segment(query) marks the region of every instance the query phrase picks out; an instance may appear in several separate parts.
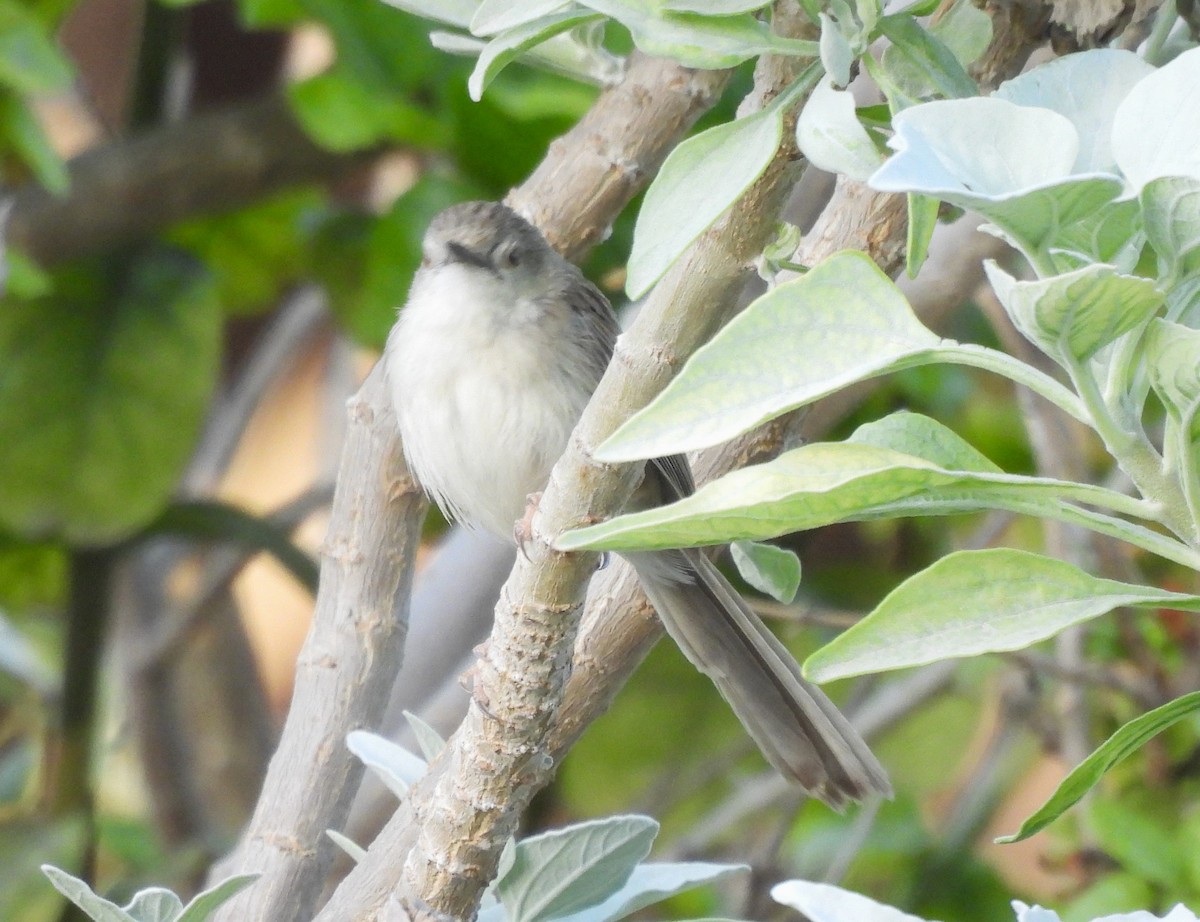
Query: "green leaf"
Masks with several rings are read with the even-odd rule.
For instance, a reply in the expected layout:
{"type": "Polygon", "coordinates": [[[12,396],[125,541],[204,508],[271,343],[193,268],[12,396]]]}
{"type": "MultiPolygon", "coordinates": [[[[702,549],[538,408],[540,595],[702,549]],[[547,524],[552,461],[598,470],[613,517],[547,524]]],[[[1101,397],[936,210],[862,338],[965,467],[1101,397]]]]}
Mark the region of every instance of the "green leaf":
{"type": "Polygon", "coordinates": [[[801,561],[792,551],[774,545],[749,541],[739,541],[731,545],[732,559],[744,579],[756,589],[785,604],[793,602],[801,580],[801,561]]]}
{"type": "Polygon", "coordinates": [[[1061,266],[1057,271],[1070,271],[1096,262],[1112,264],[1124,273],[1132,273],[1137,266],[1144,242],[1141,211],[1136,200],[1124,199],[1110,203],[1057,232],[1049,251],[1058,264],[1067,253],[1075,259],[1074,263],[1061,266]]]}
{"type": "Polygon", "coordinates": [[[941,204],[937,198],[915,193],[907,193],[906,200],[908,221],[907,226],[906,253],[906,273],[909,278],[915,278],[926,260],[930,243],[937,224],[941,204]]]}
{"type": "Polygon", "coordinates": [[[213,276],[217,296],[227,314],[248,314],[270,310],[288,287],[307,277],[312,265],[311,248],[307,228],[314,214],[319,214],[324,207],[323,194],[314,189],[292,189],[236,211],[190,219],[171,228],[165,237],[169,242],[193,254],[213,276]]]}
{"type": "Polygon", "coordinates": [[[1052,244],[1056,235],[1063,229],[1100,210],[1123,190],[1119,178],[1093,174],[1074,176],[1072,170],[1079,148],[1078,134],[1069,120],[1054,111],[1021,107],[999,98],[975,98],[932,102],[908,108],[893,117],[895,133],[890,143],[897,151],[870,180],[871,187],[881,191],[923,193],[984,214],[1028,254],[1035,254],[1052,244]]]}
{"type": "Polygon", "coordinates": [[[747,866],[696,862],[670,863],[647,862],[636,866],[623,886],[602,902],[572,914],[557,917],[557,922],[607,922],[625,918],[642,909],[675,895],[705,884],[713,883],[750,870],[747,866]]]}
{"type": "Polygon", "coordinates": [[[315,594],[319,575],[318,566],[311,556],[293,542],[288,532],[268,520],[227,503],[213,500],[174,501],[152,522],[147,525],[141,536],[168,534],[199,540],[229,542],[269,553],[304,587],[315,594]]]}
{"type": "Polygon", "coordinates": [[[162,256],[133,262],[111,288],[77,272],[45,299],[6,304],[0,318],[0,438],[8,447],[0,456],[0,523],[24,535],[57,534],[72,542],[104,542],[119,539],[150,521],[164,506],[193,447],[218,370],[220,315],[210,281],[176,258],[162,256]]]}
{"type": "Polygon", "coordinates": [[[483,0],[471,19],[470,28],[471,33],[477,36],[491,36],[518,26],[523,26],[558,10],[567,5],[567,0],[483,0]]]}
{"type": "Polygon", "coordinates": [[[1200,180],[1200,99],[1189,90],[1200,81],[1200,48],[1194,48],[1181,54],[1169,63],[1143,78],[1131,89],[1117,109],[1113,119],[1112,151],[1115,159],[1125,176],[1138,192],[1152,179],[1168,176],[1186,176],[1200,180]]]}
{"type": "Polygon", "coordinates": [[[484,90],[500,71],[524,52],[571,28],[599,20],[595,13],[572,9],[549,14],[506,30],[488,43],[480,53],[476,66],[468,81],[468,87],[471,98],[477,102],[481,98],[484,90]]]}
{"type": "Polygon", "coordinates": [[[647,55],[673,58],[685,66],[703,69],[716,69],[732,67],[755,56],[771,53],[816,57],[817,43],[786,38],[774,34],[766,23],[749,14],[712,17],[690,13],[675,13],[661,10],[653,0],[581,0],[581,4],[618,21],[629,30],[638,49],[647,55]]]}
{"type": "Polygon", "coordinates": [[[51,865],[43,865],[41,869],[56,889],[82,910],[95,922],[141,922],[111,902],[96,895],[85,882],[51,865]]]}
{"type": "Polygon", "coordinates": [[[1157,318],[1149,326],[1144,343],[1144,355],[1151,385],[1173,417],[1182,425],[1190,425],[1189,439],[1195,440],[1200,434],[1200,367],[1200,331],[1157,318]]]}
{"type": "MultiPolygon", "coordinates": [[[[828,259],[799,278],[779,285],[755,301],[688,361],[681,372],[651,405],[635,415],[597,449],[597,457],[613,461],[645,458],[713,445],[789,410],[808,403],[856,381],[913,364],[912,360],[936,348],[941,340],[919,323],[902,294],[868,257],[858,251],[845,251],[828,259]]],[[[709,186],[697,182],[697,194],[709,186]]]]}
{"type": "Polygon", "coordinates": [[[625,884],[637,864],[648,854],[660,826],[653,819],[641,816],[615,816],[605,819],[581,823],[525,839],[517,844],[513,864],[509,871],[497,884],[498,894],[512,922],[540,922],[561,917],[594,905],[611,896],[625,884]]]}
{"type": "Polygon", "coordinates": [[[217,908],[225,903],[260,877],[257,873],[230,877],[196,895],[186,906],[176,922],[205,922],[217,908]]]}
{"type": "MultiPolygon", "coordinates": [[[[1145,516],[1151,508],[1120,494],[1092,485],[994,472],[945,469],[938,464],[870,441],[898,438],[900,433],[864,429],[843,443],[815,443],[786,452],[770,462],[749,466],[706,484],[690,496],[668,505],[630,514],[560,535],[555,546],[564,550],[646,550],[721,544],[737,540],[758,540],[838,522],[889,517],[957,514],[995,508],[1071,522],[1117,537],[1191,567],[1200,561],[1195,553],[1179,543],[1136,524],[1078,507],[1076,502],[1145,516]]],[[[974,450],[927,443],[936,452],[965,452],[974,450]]],[[[914,444],[922,439],[919,431],[911,436],[914,444]]],[[[985,459],[972,462],[975,467],[987,463],[985,459]]]]}
{"type": "Polygon", "coordinates": [[[1021,649],[1053,636],[1071,626],[1121,607],[1170,607],[1200,612],[1200,597],[1155,588],[1096,578],[1072,565],[1036,554],[1006,548],[952,553],[898,586],[873,612],[809,658],[805,665],[805,675],[821,683],[834,679],[916,666],[948,659],[1021,649]]]}
{"type": "Polygon", "coordinates": [[[58,48],[44,25],[30,12],[14,0],[3,0],[0,4],[0,83],[21,94],[50,93],[65,91],[70,85],[73,75],[70,64],[58,48]]]}
{"type": "Polygon", "coordinates": [[[252,28],[260,29],[290,25],[304,18],[304,11],[301,0],[238,0],[238,6],[243,23],[252,28]]]}
{"type": "MultiPolygon", "coordinates": [[[[901,14],[881,17],[878,22],[879,31],[892,42],[883,57],[884,66],[894,73],[901,66],[910,74],[919,74],[923,81],[927,81],[937,94],[948,99],[978,96],[978,88],[950,49],[940,40],[925,29],[910,15],[901,14]]],[[[913,95],[926,95],[919,92],[913,95]]]]}
{"type": "Polygon", "coordinates": [[[1005,272],[991,259],[983,264],[993,289],[1016,327],[1036,346],[1061,362],[1084,362],[1121,335],[1147,322],[1163,304],[1164,296],[1152,280],[1118,273],[1113,267],[1097,264],[1057,276],[1029,281],[1019,281],[1005,272]]]}
{"type": "Polygon", "coordinates": [[[138,891],[124,910],[139,922],[175,922],[183,908],[182,902],[178,896],[169,890],[157,886],[138,891]]]}
{"type": "Polygon", "coordinates": [[[985,474],[1004,474],[1000,468],[956,433],[941,423],[927,416],[909,411],[900,411],[861,426],[846,440],[850,443],[895,451],[930,462],[944,469],[985,474]]]}
{"type": "Polygon", "coordinates": [[[665,11],[676,12],[688,12],[710,16],[727,16],[751,12],[768,5],[771,0],[660,0],[660,8],[665,11]]]}
{"type": "Polygon", "coordinates": [[[1073,171],[1078,173],[1095,172],[1115,173],[1116,163],[1112,150],[1113,121],[1117,108],[1136,84],[1155,69],[1131,51],[1101,48],[1056,58],[1002,84],[993,95],[1021,106],[1048,109],[1068,118],[1076,129],[1079,145],[1073,171]]]}
{"type": "Polygon", "coordinates": [[[637,219],[628,265],[627,294],[634,300],[644,295],[685,251],[762,174],[774,156],[782,137],[782,111],[771,105],[751,115],[709,129],[679,144],[668,156],[646,194],[637,219]]]}
{"type": "MultiPolygon", "coordinates": [[[[431,94],[436,88],[439,75],[445,75],[446,58],[431,47],[422,24],[397,9],[405,6],[401,3],[385,3],[378,0],[301,0],[307,13],[318,20],[331,33],[337,48],[337,69],[346,71],[356,79],[386,94],[407,98],[404,94],[431,94]]],[[[456,17],[464,0],[437,0],[432,6],[439,20],[456,17]]],[[[471,1],[467,22],[477,5],[471,1]]]]}
{"type": "Polygon", "coordinates": [[[946,46],[963,67],[967,68],[982,56],[991,43],[993,37],[992,18],[970,0],[958,0],[930,23],[929,32],[946,46]]]}
{"type": "Polygon", "coordinates": [[[415,714],[405,711],[404,716],[409,725],[425,759],[429,761],[433,760],[445,746],[445,740],[428,724],[415,714]]]}
{"type": "Polygon", "coordinates": [[[1150,739],[1180,720],[1200,709],[1200,692],[1193,692],[1172,701],[1140,716],[1122,726],[1068,775],[1044,804],[1024,821],[1016,833],[996,839],[998,843],[1008,843],[1020,841],[1043,829],[1088,793],[1108,771],[1145,744],[1150,739]]]}
{"type": "Polygon", "coordinates": [[[797,123],[796,133],[798,146],[812,164],[827,171],[843,174],[860,181],[865,181],[882,165],[884,158],[857,117],[854,98],[850,92],[835,89],[829,79],[825,78],[819,82],[803,108],[797,123]]]}
{"type": "Polygon", "coordinates": [[[1159,257],[1161,275],[1175,279],[1200,272],[1200,179],[1187,177],[1162,177],[1150,181],[1143,188],[1139,198],[1147,238],[1159,257]]]}
{"type": "Polygon", "coordinates": [[[445,127],[430,114],[406,101],[398,95],[389,94],[361,80],[345,68],[338,66],[329,71],[287,87],[289,103],[305,131],[317,142],[330,150],[343,152],[363,149],[387,140],[423,146],[436,146],[446,138],[445,127]]]}
{"type": "Polygon", "coordinates": [[[347,748],[401,800],[405,797],[409,788],[426,773],[427,762],[393,742],[376,734],[364,731],[352,731],[346,738],[347,748]]]}
{"type": "Polygon", "coordinates": [[[24,101],[14,95],[0,92],[0,136],[7,140],[36,178],[49,191],[56,194],[64,194],[69,186],[69,178],[65,164],[53,147],[32,110],[24,101]]]}

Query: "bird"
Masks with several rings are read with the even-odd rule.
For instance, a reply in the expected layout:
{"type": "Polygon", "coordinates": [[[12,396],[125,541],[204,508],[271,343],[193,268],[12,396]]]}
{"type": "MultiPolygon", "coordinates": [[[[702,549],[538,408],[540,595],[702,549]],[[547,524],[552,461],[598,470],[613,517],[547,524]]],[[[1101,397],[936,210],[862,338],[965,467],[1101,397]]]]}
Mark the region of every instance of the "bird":
{"type": "MultiPolygon", "coordinates": [[[[384,350],[385,373],[407,465],[424,490],[448,517],[511,541],[531,496],[541,491],[611,358],[620,328],[610,302],[575,266],[557,253],[533,225],[501,202],[477,201],[453,205],[432,218],[422,241],[422,259],[384,350]]],[[[784,776],[835,809],[876,795],[891,797],[888,775],[856,730],[819,688],[804,679],[794,658],[702,550],[679,550],[625,553],[664,626],[689,661],[712,680],[770,764],[784,776]]],[[[677,455],[651,460],[633,502],[642,507],[688,496],[695,488],[686,459],[677,455]]]]}

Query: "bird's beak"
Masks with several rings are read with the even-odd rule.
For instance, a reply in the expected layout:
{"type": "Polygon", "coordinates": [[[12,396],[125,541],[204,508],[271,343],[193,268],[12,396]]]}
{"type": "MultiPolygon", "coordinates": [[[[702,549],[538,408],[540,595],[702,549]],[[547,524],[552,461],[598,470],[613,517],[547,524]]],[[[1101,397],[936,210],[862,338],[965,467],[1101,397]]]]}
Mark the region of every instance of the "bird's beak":
{"type": "Polygon", "coordinates": [[[450,242],[447,247],[451,260],[460,263],[473,266],[492,272],[494,268],[488,259],[460,243],[450,242]]]}

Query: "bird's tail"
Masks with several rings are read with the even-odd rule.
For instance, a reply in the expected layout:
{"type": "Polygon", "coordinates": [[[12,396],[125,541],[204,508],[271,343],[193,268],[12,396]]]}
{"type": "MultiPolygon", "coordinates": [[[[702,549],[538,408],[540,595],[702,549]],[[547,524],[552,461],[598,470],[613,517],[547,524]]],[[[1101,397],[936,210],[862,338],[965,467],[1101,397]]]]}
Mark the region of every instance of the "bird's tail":
{"type": "Polygon", "coordinates": [[[664,626],[688,659],[715,684],[769,762],[779,771],[834,808],[877,794],[889,797],[893,794],[885,771],[854,728],[819,688],[804,679],[794,658],[701,551],[682,551],[627,554],[664,626]]]}

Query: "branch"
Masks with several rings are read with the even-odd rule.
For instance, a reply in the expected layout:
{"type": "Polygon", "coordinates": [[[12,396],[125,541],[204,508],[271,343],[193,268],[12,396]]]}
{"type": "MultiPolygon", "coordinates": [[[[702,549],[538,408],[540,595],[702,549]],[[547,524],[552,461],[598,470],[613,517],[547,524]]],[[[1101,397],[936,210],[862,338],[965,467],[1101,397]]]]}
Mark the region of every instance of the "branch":
{"type": "MultiPolygon", "coordinates": [[[[529,561],[520,558],[502,593],[488,650],[479,665],[467,718],[425,780],[412,790],[408,806],[419,830],[414,843],[404,810],[385,828],[365,858],[337,890],[319,920],[380,919],[387,910],[385,904],[397,883],[402,912],[418,918],[472,918],[484,886],[493,878],[500,853],[533,793],[548,781],[555,763],[544,745],[570,671],[579,607],[596,555],[555,553],[546,540],[566,528],[612,514],[624,504],[640,475],[640,465],[600,466],[590,460],[589,449],[662,388],[681,361],[712,334],[752,271],[752,261],[772,233],[774,220],[794,177],[794,148],[788,145],[740,202],[696,243],[657,286],[632,327],[619,341],[616,355],[548,483],[533,522],[529,561]]],[[[799,62],[762,60],[757,81],[765,99],[787,85],[799,71],[799,62]]],[[[528,185],[517,200],[540,201],[544,198],[528,185]]]]}
{"type": "Polygon", "coordinates": [[[8,244],[45,266],[107,251],[144,238],[173,223],[195,215],[232,209],[280,189],[339,176],[372,160],[376,152],[333,153],[317,146],[301,129],[282,95],[272,95],[90,149],[68,163],[71,185],[65,197],[55,196],[34,183],[15,190],[6,233],[8,244]]]}
{"type": "MultiPolygon", "coordinates": [[[[402,463],[395,421],[378,366],[350,405],[351,426],[343,451],[312,628],[300,658],[292,705],[253,820],[238,849],[210,875],[261,872],[262,880],[223,907],[215,917],[226,922],[243,919],[309,920],[334,851],[324,829],[342,827],[362,771],[345,748],[344,737],[352,729],[377,726],[401,657],[412,559],[424,506],[402,463]]],[[[662,61],[635,59],[625,83],[601,95],[589,116],[553,148],[547,161],[571,165],[579,152],[597,148],[597,138],[621,138],[634,113],[639,127],[654,126],[661,149],[647,149],[644,137],[629,138],[629,150],[608,141],[613,162],[605,173],[625,173],[632,178],[619,185],[627,196],[634,194],[671,147],[716,99],[726,75],[697,74],[662,61]]],[[[561,185],[538,191],[533,200],[556,198],[573,204],[574,230],[543,228],[564,250],[579,250],[587,228],[605,228],[623,202],[611,193],[599,202],[612,212],[598,210],[587,182],[597,183],[598,162],[591,171],[543,167],[561,185]]]]}
{"type": "Polygon", "coordinates": [[[323,831],[343,821],[363,770],[343,744],[348,730],[375,724],[384,710],[394,672],[402,657],[407,617],[408,588],[425,504],[401,460],[395,419],[385,393],[382,369],[377,366],[348,405],[350,424],[343,452],[327,537],[322,550],[321,578],[313,624],[299,658],[293,698],[282,736],[249,827],[235,852],[211,872],[213,879],[235,873],[260,872],[263,879],[217,911],[217,920],[308,918],[335,851],[323,831]]]}

